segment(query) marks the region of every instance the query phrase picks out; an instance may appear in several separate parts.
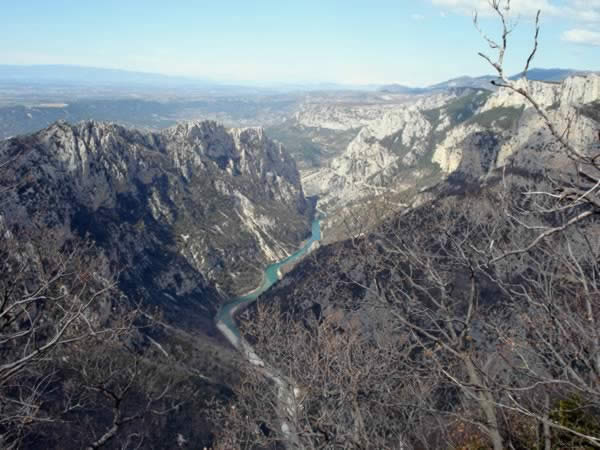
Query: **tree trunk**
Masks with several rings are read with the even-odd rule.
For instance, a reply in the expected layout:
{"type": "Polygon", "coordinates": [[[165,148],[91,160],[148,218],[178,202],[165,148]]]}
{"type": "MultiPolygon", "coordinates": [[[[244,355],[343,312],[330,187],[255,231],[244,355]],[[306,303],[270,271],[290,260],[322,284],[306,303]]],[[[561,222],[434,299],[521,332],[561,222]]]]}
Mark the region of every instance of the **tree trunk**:
{"type": "MultiPolygon", "coordinates": [[[[549,423],[545,420],[543,423],[543,427],[544,449],[547,450],[552,450],[551,441],[551,431],[549,423]]],[[[548,418],[550,410],[550,403],[548,394],[546,392],[545,397],[545,409],[544,413],[546,418],[548,418]]]]}
{"type": "Polygon", "coordinates": [[[468,355],[466,355],[463,359],[465,363],[471,384],[480,388],[481,390],[475,395],[482,410],[485,416],[487,428],[487,433],[492,443],[494,450],[503,450],[504,448],[503,440],[499,430],[497,415],[493,398],[489,391],[485,390],[476,369],[473,364],[468,355]]]}

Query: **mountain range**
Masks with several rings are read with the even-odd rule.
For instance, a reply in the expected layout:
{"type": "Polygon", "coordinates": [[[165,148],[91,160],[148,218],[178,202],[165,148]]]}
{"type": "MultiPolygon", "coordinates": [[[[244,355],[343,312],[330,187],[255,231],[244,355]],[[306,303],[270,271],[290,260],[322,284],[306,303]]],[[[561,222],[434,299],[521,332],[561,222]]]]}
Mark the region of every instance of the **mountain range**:
{"type": "MultiPolygon", "coordinates": [[[[491,439],[512,438],[518,448],[531,448],[545,422],[562,413],[564,402],[583,402],[580,396],[549,389],[539,412],[525,381],[552,386],[547,374],[564,374],[569,383],[597,383],[585,349],[595,332],[594,308],[583,308],[586,296],[597,299],[595,253],[588,261],[586,248],[596,249],[596,219],[562,235],[566,201],[575,198],[575,213],[590,210],[580,197],[565,191],[554,205],[530,202],[527,192],[552,190],[548,183],[566,179],[576,187],[595,173],[573,171],[572,156],[564,152],[534,107],[515,91],[486,88],[491,77],[463,77],[414,92],[392,86],[376,92],[315,92],[257,101],[204,99],[200,116],[214,111],[252,109],[245,117],[277,117],[265,127],[230,127],[213,120],[184,120],[166,127],[135,129],[130,123],[148,124],[154,107],[166,116],[176,108],[157,101],[133,119],[140,102],[111,103],[108,113],[90,102],[82,114],[108,119],[119,113],[119,121],[82,120],[68,103],[4,107],[4,140],[0,141],[0,219],[3,283],[32,261],[43,266],[50,257],[33,237],[40,233],[57,248],[58,267],[68,266],[68,249],[84,245],[88,251],[72,286],[104,281],[107,272],[116,274],[110,296],[84,314],[81,329],[107,323],[115,327],[132,314],[134,332],[118,334],[112,347],[88,346],[69,335],[65,341],[74,344],[40,359],[19,378],[28,390],[0,384],[0,394],[20,405],[22,392],[36,391],[34,418],[41,418],[24,440],[26,447],[82,448],[88,435],[101,437],[106,429],[115,431],[108,440],[125,448],[141,435],[152,448],[191,448],[260,440],[264,437],[282,445],[291,439],[286,424],[296,418],[302,439],[324,448],[388,448],[475,441],[485,448],[491,439]],[[241,318],[242,353],[236,353],[219,333],[214,320],[222,305],[262,285],[266,265],[287,258],[308,239],[314,218],[321,220],[322,247],[294,267],[241,318]],[[506,385],[523,413],[515,430],[513,417],[495,417],[488,406],[493,396],[501,406],[506,385]],[[525,252],[539,230],[551,230],[552,242],[525,252]],[[554,314],[561,314],[559,323],[586,316],[563,337],[554,314]],[[254,348],[267,363],[252,370],[254,348]],[[493,423],[494,427],[469,429],[466,423],[493,423]],[[162,391],[173,389],[172,402],[163,402],[162,391]],[[536,349],[550,342],[555,353],[536,349]],[[535,338],[536,332],[553,334],[547,340],[535,338]],[[554,371],[561,358],[575,358],[554,371]],[[65,433],[74,438],[72,443],[60,443],[65,433]],[[88,353],[103,362],[89,365],[88,353]]],[[[600,75],[559,69],[533,70],[529,79],[515,81],[545,111],[558,130],[569,129],[569,143],[592,153],[597,146],[600,111],[600,75]]],[[[34,330],[35,356],[63,313],[62,298],[84,296],[49,271],[40,274],[46,294],[34,296],[17,320],[0,308],[0,330],[11,330],[13,344],[34,330]]],[[[76,77],[119,81],[120,73],[78,69],[76,77]]],[[[594,407],[577,409],[577,423],[595,432],[594,407]]],[[[74,73],[59,66],[48,71],[48,82],[61,83],[74,73]]],[[[144,74],[130,74],[129,82],[151,85],[169,80],[144,74]]],[[[5,67],[5,77],[24,84],[33,73],[5,67]]],[[[38,292],[29,274],[16,291],[26,294],[38,292]]],[[[0,432],[17,425],[28,431],[30,423],[12,419],[0,432]]],[[[10,344],[2,355],[19,358],[20,347],[10,344]]],[[[2,285],[5,305],[14,291],[2,285]]],[[[594,399],[598,390],[577,387],[594,399]]],[[[193,100],[176,107],[190,110],[193,100]]],[[[102,290],[91,284],[92,297],[102,290]]]]}
{"type": "MultiPolygon", "coordinates": [[[[489,87],[489,81],[495,78],[491,76],[471,77],[463,76],[429,86],[421,87],[410,87],[397,84],[383,85],[354,85],[339,83],[289,83],[221,82],[205,78],[167,75],[147,72],[69,65],[0,65],[0,84],[24,85],[22,84],[39,85],[90,86],[95,88],[108,87],[120,88],[128,87],[174,89],[180,90],[189,89],[217,92],[238,92],[253,90],[257,92],[284,91],[375,90],[390,92],[412,94],[453,87],[489,87]]],[[[568,76],[583,72],[572,69],[549,69],[533,68],[528,71],[528,78],[538,81],[561,81],[568,76]]],[[[510,78],[514,79],[522,76],[518,74],[510,78]]]]}
{"type": "MultiPolygon", "coordinates": [[[[482,76],[476,77],[464,76],[455,78],[426,87],[416,88],[409,87],[396,84],[382,86],[378,89],[383,92],[389,92],[407,94],[422,94],[437,90],[445,90],[451,88],[457,88],[464,87],[494,90],[496,88],[490,83],[499,78],[491,76],[482,76]]],[[[572,69],[563,69],[553,68],[549,69],[539,68],[532,68],[527,71],[527,78],[533,81],[560,82],[568,77],[573,75],[591,73],[584,71],[580,71],[572,69]]],[[[508,78],[511,80],[516,80],[522,77],[524,73],[519,73],[508,78]]]]}

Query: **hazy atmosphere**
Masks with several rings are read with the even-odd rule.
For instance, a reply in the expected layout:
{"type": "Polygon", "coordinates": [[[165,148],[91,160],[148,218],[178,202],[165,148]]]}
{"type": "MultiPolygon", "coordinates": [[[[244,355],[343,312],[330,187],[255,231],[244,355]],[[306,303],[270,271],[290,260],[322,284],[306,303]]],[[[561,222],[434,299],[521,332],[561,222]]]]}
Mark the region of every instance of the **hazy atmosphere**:
{"type": "Polygon", "coordinates": [[[339,0],[274,1],[4,0],[0,16],[0,450],[531,450],[594,449],[600,445],[600,0],[339,0]]]}
{"type": "MultiPolygon", "coordinates": [[[[32,0],[28,2],[5,2],[0,22],[3,37],[0,59],[4,64],[68,64],[182,75],[220,81],[271,83],[330,82],[349,84],[399,83],[414,86],[424,86],[462,75],[484,75],[490,72],[481,60],[473,57],[475,49],[482,47],[477,32],[471,24],[471,15],[477,8],[484,17],[483,24],[493,26],[486,0],[336,1],[306,1],[302,2],[254,1],[199,2],[184,0],[173,4],[156,0],[126,2],[113,0],[95,3],[66,0],[48,1],[32,0]]],[[[543,11],[543,43],[537,56],[537,65],[544,67],[575,67],[582,70],[597,70],[600,59],[600,3],[596,0],[514,0],[513,7],[519,26],[513,36],[514,45],[507,66],[508,72],[519,72],[522,59],[531,44],[532,17],[540,7],[543,11]]]]}

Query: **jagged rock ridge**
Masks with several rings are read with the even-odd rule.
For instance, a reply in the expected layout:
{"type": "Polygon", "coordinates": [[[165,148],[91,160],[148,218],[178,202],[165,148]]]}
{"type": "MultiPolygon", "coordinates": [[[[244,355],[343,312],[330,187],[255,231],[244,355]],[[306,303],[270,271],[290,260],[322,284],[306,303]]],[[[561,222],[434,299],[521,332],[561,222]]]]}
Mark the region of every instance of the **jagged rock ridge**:
{"type": "Polygon", "coordinates": [[[231,295],[253,287],[260,282],[263,266],[292,252],[310,232],[311,204],[305,199],[296,167],[280,145],[268,139],[260,128],[227,129],[214,122],[183,123],[158,133],[136,131],[112,124],[89,121],[75,125],[59,122],[31,136],[16,138],[0,143],[0,155],[11,162],[5,179],[21,180],[18,189],[9,192],[3,208],[6,220],[13,224],[26,224],[31,216],[41,217],[50,227],[63,229],[65,236],[72,234],[91,237],[109,256],[112,263],[122,269],[121,285],[129,296],[167,305],[175,315],[191,305],[200,310],[206,319],[212,318],[222,297],[213,286],[222,294],[231,295]]]}

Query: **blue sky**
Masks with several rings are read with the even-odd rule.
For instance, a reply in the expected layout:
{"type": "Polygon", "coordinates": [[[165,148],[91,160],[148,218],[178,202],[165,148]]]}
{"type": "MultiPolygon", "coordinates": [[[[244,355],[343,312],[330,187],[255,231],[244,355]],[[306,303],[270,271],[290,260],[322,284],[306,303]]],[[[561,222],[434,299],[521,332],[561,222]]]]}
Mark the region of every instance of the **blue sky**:
{"type": "MultiPolygon", "coordinates": [[[[425,85],[461,75],[479,75],[492,72],[476,53],[487,48],[472,24],[471,15],[475,8],[481,11],[483,26],[493,34],[497,23],[487,18],[485,0],[318,0],[213,1],[183,0],[169,2],[162,0],[31,0],[20,2],[4,0],[0,22],[0,64],[72,64],[194,76],[225,81],[292,82],[337,82],[357,84],[396,82],[409,85],[425,85]]],[[[532,20],[536,7],[543,8],[542,34],[539,53],[534,66],[600,70],[600,0],[512,0],[518,25],[513,35],[507,63],[507,72],[518,72],[531,42],[532,20]]]]}

